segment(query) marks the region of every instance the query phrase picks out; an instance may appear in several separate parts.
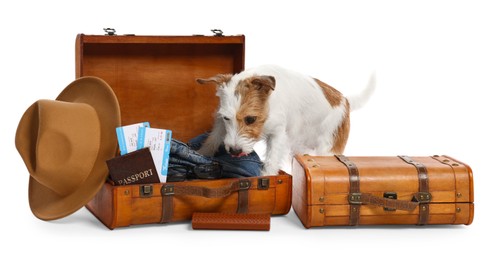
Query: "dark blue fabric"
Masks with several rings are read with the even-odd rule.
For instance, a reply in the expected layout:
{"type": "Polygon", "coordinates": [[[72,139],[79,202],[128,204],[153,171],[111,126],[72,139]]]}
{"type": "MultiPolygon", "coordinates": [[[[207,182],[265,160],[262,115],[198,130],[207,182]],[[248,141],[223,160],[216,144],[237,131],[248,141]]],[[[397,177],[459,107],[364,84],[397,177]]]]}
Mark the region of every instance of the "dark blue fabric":
{"type": "Polygon", "coordinates": [[[223,146],[220,147],[216,154],[212,157],[207,157],[196,152],[208,136],[208,134],[202,134],[202,135],[195,137],[186,144],[175,139],[172,138],[169,162],[169,168],[174,168],[177,172],[182,171],[182,167],[192,167],[205,164],[219,164],[222,168],[222,177],[227,178],[250,177],[259,176],[262,169],[263,165],[258,155],[254,152],[246,156],[237,157],[233,157],[225,151],[223,146]]]}

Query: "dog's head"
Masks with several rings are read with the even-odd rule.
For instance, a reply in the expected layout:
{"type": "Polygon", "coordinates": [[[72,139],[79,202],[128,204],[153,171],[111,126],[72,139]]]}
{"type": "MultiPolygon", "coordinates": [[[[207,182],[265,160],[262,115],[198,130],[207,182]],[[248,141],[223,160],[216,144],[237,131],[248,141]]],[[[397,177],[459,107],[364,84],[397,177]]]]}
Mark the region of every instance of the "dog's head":
{"type": "Polygon", "coordinates": [[[206,79],[197,79],[197,83],[204,84],[212,83],[218,85],[217,95],[220,99],[220,104],[216,116],[218,120],[224,124],[226,135],[224,139],[225,150],[233,156],[241,156],[251,153],[256,142],[262,139],[262,131],[269,112],[268,98],[275,87],[275,79],[273,76],[261,75],[256,75],[248,77],[242,77],[238,75],[233,76],[229,74],[222,74],[206,79]]]}

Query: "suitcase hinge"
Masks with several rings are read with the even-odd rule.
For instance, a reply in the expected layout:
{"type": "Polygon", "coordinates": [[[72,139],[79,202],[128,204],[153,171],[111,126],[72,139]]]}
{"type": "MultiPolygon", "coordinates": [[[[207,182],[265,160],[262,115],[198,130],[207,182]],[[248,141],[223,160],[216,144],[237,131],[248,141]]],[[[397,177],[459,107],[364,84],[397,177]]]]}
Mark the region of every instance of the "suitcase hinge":
{"type": "Polygon", "coordinates": [[[140,188],[140,197],[151,197],[153,193],[153,186],[151,185],[141,185],[140,188]]]}

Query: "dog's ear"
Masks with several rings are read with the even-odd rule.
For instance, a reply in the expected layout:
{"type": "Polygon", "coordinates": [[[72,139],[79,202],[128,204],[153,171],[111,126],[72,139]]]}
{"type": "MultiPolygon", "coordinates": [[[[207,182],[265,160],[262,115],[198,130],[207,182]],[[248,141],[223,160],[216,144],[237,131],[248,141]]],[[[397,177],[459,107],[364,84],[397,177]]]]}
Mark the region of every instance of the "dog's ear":
{"type": "Polygon", "coordinates": [[[272,76],[255,76],[251,81],[252,84],[260,91],[264,91],[265,93],[269,93],[270,90],[274,90],[276,82],[274,77],[272,76]]]}
{"type": "Polygon", "coordinates": [[[218,86],[223,84],[229,82],[232,76],[231,74],[219,74],[212,77],[205,79],[203,79],[199,78],[195,80],[200,84],[205,84],[212,83],[218,85],[218,86]]]}

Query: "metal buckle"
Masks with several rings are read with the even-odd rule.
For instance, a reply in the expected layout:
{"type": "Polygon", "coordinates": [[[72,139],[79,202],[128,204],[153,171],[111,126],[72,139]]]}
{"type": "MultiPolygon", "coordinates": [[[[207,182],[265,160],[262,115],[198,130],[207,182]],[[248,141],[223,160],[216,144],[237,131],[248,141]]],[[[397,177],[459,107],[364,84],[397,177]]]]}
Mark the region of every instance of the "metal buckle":
{"type": "Polygon", "coordinates": [[[363,204],[362,203],[362,193],[350,193],[348,196],[348,200],[350,204],[359,205],[363,204]]]}
{"type": "Polygon", "coordinates": [[[153,193],[153,186],[151,185],[141,185],[140,188],[140,197],[151,197],[153,193]]]}
{"type": "Polygon", "coordinates": [[[417,202],[422,203],[429,203],[431,201],[432,197],[431,193],[427,192],[418,192],[414,194],[414,198],[417,202]]]}

